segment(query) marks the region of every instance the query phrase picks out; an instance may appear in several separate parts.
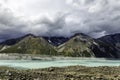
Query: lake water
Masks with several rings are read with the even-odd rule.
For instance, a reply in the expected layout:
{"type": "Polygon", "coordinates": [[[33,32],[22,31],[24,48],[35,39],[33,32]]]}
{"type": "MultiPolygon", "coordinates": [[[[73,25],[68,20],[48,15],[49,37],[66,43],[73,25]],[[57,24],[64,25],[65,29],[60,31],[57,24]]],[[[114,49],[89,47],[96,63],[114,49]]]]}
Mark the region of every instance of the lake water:
{"type": "Polygon", "coordinates": [[[102,66],[120,66],[120,60],[111,60],[97,59],[80,59],[78,60],[57,60],[47,61],[33,60],[0,60],[0,66],[5,66],[19,68],[36,69],[39,68],[57,67],[72,66],[78,65],[87,66],[93,67],[102,66]]]}

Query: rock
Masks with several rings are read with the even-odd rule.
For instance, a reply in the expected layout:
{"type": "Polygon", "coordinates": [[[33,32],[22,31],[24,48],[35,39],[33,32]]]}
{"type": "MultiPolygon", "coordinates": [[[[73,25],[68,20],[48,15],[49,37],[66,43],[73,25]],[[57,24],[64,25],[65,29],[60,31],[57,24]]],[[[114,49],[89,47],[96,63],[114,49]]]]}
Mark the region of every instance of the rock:
{"type": "Polygon", "coordinates": [[[77,69],[76,66],[74,66],[72,67],[57,68],[51,67],[53,68],[40,69],[34,70],[36,69],[30,70],[19,70],[11,68],[8,68],[0,67],[0,71],[2,71],[2,74],[0,74],[0,79],[3,80],[120,80],[120,66],[119,68],[117,67],[85,67],[77,66],[77,69]],[[80,69],[79,70],[79,71],[76,70],[80,69]],[[107,70],[107,74],[106,72],[107,70]],[[108,73],[109,72],[111,73],[108,73]]]}
{"type": "Polygon", "coordinates": [[[47,70],[50,71],[50,72],[55,70],[54,69],[54,67],[53,69],[52,67],[47,70]]]}

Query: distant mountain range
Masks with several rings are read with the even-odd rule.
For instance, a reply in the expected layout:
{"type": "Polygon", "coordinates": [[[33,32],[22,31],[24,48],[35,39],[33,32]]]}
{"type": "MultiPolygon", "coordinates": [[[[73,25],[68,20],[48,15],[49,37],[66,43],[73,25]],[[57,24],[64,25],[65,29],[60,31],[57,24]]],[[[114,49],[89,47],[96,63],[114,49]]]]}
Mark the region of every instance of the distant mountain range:
{"type": "Polygon", "coordinates": [[[104,36],[100,38],[97,39],[103,41],[104,42],[112,45],[120,49],[120,34],[114,34],[110,35],[104,36]]]}
{"type": "Polygon", "coordinates": [[[48,55],[52,55],[56,56],[59,55],[64,56],[81,57],[90,57],[107,58],[120,58],[120,34],[109,35],[102,37],[98,39],[95,39],[82,33],[78,33],[70,37],[44,37],[36,36],[32,34],[28,34],[24,36],[15,39],[11,39],[1,42],[0,45],[0,53],[11,53],[28,54],[35,54],[48,55]]]}

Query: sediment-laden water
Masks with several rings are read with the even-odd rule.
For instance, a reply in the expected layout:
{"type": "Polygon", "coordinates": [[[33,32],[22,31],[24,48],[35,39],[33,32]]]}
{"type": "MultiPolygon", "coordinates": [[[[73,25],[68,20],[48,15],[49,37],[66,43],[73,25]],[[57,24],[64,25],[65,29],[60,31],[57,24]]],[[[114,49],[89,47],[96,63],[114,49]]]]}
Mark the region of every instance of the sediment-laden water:
{"type": "Polygon", "coordinates": [[[0,60],[0,66],[5,66],[17,68],[21,68],[34,69],[41,68],[56,67],[61,67],[70,66],[74,66],[78,65],[91,67],[106,66],[120,66],[120,60],[112,60],[98,59],[75,59],[71,60],[73,59],[62,60],[58,59],[59,60],[0,60]]]}

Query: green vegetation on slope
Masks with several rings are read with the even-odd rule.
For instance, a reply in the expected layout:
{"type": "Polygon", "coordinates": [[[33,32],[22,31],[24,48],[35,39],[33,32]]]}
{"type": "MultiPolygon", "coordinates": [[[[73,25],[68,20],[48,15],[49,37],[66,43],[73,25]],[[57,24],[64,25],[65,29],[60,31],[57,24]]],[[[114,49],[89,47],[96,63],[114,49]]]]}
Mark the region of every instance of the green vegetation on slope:
{"type": "MultiPolygon", "coordinates": [[[[112,46],[111,45],[98,40],[96,40],[86,35],[82,34],[78,34],[72,37],[66,42],[65,43],[58,46],[54,46],[52,45],[46,40],[42,37],[37,37],[32,35],[28,35],[22,38],[23,39],[19,38],[21,39],[16,43],[12,45],[10,45],[2,44],[0,47],[0,53],[12,53],[29,54],[33,54],[50,55],[54,55],[52,56],[56,55],[77,57],[97,57],[102,58],[100,57],[109,58],[119,58],[119,54],[120,52],[116,47],[112,46]]],[[[16,40],[14,41],[16,42],[16,40]]],[[[11,40],[10,41],[11,43],[11,40]]]]}
{"type": "Polygon", "coordinates": [[[102,58],[100,57],[104,58],[102,57],[107,58],[119,58],[119,52],[115,47],[101,41],[98,41],[97,39],[97,41],[90,37],[86,35],[79,34],[75,36],[70,39],[70,40],[63,44],[58,47],[58,50],[59,54],[67,56],[78,57],[97,57],[102,58]]]}
{"type": "Polygon", "coordinates": [[[58,47],[58,52],[59,52],[63,55],[67,56],[80,57],[94,57],[94,53],[91,51],[90,47],[92,43],[93,42],[91,38],[85,38],[79,35],[74,37],[64,44],[58,47]]]}
{"type": "Polygon", "coordinates": [[[25,54],[23,53],[32,54],[37,54],[52,55],[56,55],[56,52],[53,46],[51,45],[46,41],[42,38],[40,37],[26,36],[28,37],[26,37],[16,44],[11,46],[12,47],[10,47],[6,49],[1,51],[1,53],[20,53],[25,54]]]}

